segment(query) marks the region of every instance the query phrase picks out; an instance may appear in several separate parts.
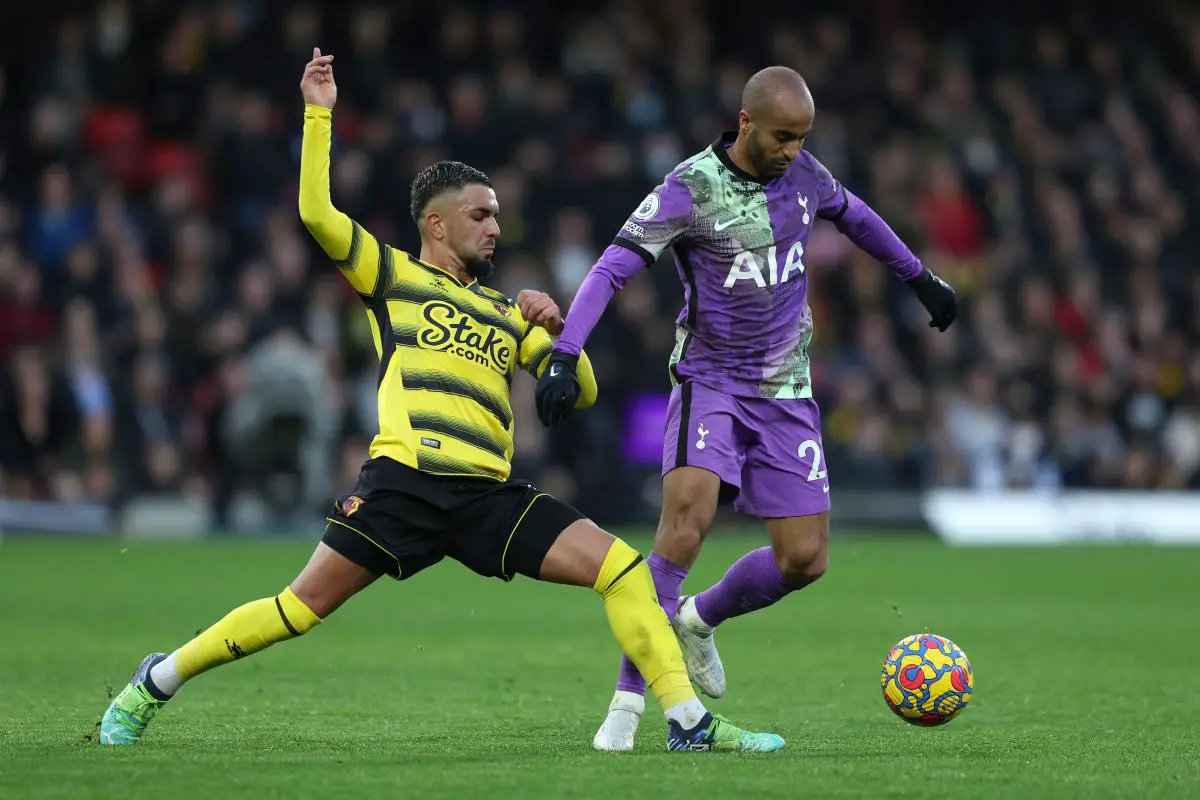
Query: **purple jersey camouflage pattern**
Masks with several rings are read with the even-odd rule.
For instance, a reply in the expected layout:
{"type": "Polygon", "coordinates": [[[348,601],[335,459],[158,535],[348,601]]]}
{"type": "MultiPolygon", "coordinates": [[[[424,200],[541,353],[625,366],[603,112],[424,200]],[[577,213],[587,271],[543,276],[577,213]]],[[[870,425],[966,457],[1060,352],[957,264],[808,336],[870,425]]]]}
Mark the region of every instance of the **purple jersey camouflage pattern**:
{"type": "Polygon", "coordinates": [[[671,358],[671,375],[676,382],[699,378],[711,387],[737,395],[786,399],[811,396],[807,349],[812,333],[812,319],[807,303],[807,272],[804,260],[805,245],[818,215],[832,218],[845,210],[845,199],[832,176],[804,151],[783,176],[765,185],[741,173],[718,143],[673,171],[630,217],[619,236],[636,244],[654,256],[671,247],[684,290],[685,304],[677,319],[677,343],[671,358]]]}
{"type": "Polygon", "coordinates": [[[919,276],[922,265],[877,215],[842,186],[816,158],[802,150],[784,175],[764,183],[737,167],[726,152],[737,136],[727,132],[709,147],[677,166],[631,215],[579,290],[556,349],[576,354],[610,298],[631,276],[670,249],[684,288],[685,305],[677,317],[677,342],[670,361],[673,384],[693,380],[737,396],[784,399],[812,397],[808,352],[814,326],[807,300],[808,274],[804,259],[807,240],[818,217],[830,220],[857,245],[893,269],[905,281],[919,276]]]}

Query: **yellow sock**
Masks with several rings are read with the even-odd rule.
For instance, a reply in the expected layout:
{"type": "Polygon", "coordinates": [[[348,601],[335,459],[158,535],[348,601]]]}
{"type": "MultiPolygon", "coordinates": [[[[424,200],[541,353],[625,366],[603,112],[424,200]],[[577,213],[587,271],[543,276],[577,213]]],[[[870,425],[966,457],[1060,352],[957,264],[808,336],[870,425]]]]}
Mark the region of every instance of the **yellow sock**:
{"type": "Polygon", "coordinates": [[[624,653],[636,666],[664,710],[697,698],[687,674],[679,646],[665,614],[657,601],[652,576],[642,557],[621,539],[615,539],[605,559],[593,589],[603,597],[606,613],[613,633],[624,653]]]}
{"type": "Polygon", "coordinates": [[[275,643],[304,634],[321,621],[288,587],[276,597],[263,598],[236,608],[215,624],[181,647],[173,654],[174,668],[180,680],[187,680],[212,668],[260,651],[275,643]]]}

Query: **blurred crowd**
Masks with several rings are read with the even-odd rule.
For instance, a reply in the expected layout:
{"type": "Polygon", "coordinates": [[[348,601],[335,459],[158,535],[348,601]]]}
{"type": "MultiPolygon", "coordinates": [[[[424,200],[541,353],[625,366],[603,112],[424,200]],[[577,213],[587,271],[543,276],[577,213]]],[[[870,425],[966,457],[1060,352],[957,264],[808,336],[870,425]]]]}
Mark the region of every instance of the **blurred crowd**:
{"type": "MultiPolygon", "coordinates": [[[[960,322],[938,334],[906,288],[827,225],[819,225],[807,250],[816,328],[812,363],[831,477],[838,488],[1015,487],[1200,488],[1200,273],[1194,221],[1200,185],[1200,13],[1180,1],[1129,9],[1079,2],[1029,11],[915,0],[781,6],[764,0],[420,3],[120,0],[5,4],[0,20],[0,496],[125,501],[137,495],[184,493],[211,501],[219,525],[238,491],[258,492],[280,508],[321,503],[350,487],[374,429],[375,355],[360,302],[302,229],[296,209],[302,102],[297,84],[314,45],[334,54],[338,86],[332,180],[335,203],[383,240],[407,249],[418,245],[407,211],[408,183],[418,168],[440,157],[464,160],[489,172],[500,198],[502,238],[492,285],[513,295],[525,286],[549,290],[566,309],[588,268],[649,189],[673,166],[735,125],[740,88],[751,72],[775,62],[796,67],[810,84],[819,114],[808,147],[960,292],[960,322]]],[[[532,381],[515,381],[517,471],[601,518],[621,517],[610,498],[638,496],[657,466],[624,447],[637,401],[666,391],[673,319],[683,297],[672,266],[663,262],[637,278],[616,299],[588,345],[602,386],[599,407],[548,433],[532,413],[532,381]]]]}

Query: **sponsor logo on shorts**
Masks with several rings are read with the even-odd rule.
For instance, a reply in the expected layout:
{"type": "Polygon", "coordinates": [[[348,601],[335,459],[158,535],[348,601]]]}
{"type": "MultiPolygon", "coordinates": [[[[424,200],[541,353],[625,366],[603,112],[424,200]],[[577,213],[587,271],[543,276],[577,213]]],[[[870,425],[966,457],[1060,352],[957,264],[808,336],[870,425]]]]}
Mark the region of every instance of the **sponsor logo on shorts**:
{"type": "Polygon", "coordinates": [[[711,432],[701,422],[697,428],[697,432],[700,437],[696,444],[696,448],[700,450],[705,449],[706,445],[704,438],[711,432]]]}
{"type": "Polygon", "coordinates": [[[343,514],[348,517],[353,515],[363,503],[362,499],[356,496],[350,496],[343,502],[342,507],[343,514]]]}

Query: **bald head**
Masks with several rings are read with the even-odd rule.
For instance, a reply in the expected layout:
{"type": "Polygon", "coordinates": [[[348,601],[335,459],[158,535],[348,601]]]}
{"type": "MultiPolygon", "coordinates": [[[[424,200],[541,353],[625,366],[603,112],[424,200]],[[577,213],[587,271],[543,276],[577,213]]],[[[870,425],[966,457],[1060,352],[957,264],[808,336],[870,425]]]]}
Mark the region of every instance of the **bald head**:
{"type": "Polygon", "coordinates": [[[772,66],[755,73],[747,82],[744,88],[739,116],[739,131],[736,155],[741,157],[743,153],[754,174],[763,179],[769,180],[782,175],[797,157],[812,127],[815,115],[813,99],[803,78],[794,70],[781,66],[772,66]]]}
{"type": "Polygon", "coordinates": [[[810,116],[813,108],[813,101],[805,80],[795,70],[782,66],[772,66],[763,69],[753,75],[744,86],[740,105],[752,118],[769,117],[781,112],[783,116],[794,116],[806,110],[810,116]]]}

